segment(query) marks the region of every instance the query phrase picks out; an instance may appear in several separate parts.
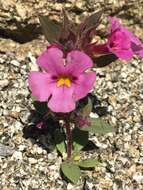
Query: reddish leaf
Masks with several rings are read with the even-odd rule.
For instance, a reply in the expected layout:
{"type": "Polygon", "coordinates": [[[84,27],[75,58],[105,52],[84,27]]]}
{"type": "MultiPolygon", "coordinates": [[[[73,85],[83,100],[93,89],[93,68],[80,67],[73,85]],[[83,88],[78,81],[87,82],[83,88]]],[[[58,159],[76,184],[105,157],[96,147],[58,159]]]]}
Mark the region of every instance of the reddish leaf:
{"type": "Polygon", "coordinates": [[[99,25],[102,14],[102,11],[97,11],[99,12],[96,12],[91,15],[85,19],[83,23],[81,23],[80,33],[81,32],[82,34],[82,32],[86,33],[91,30],[95,28],[99,25]]]}
{"type": "Polygon", "coordinates": [[[63,24],[60,36],[60,42],[64,45],[71,44],[71,42],[74,43],[76,39],[76,29],[74,23],[70,20],[69,19],[67,15],[65,10],[63,8],[63,24]]]}
{"type": "Polygon", "coordinates": [[[99,25],[102,14],[102,11],[99,11],[95,13],[86,18],[79,26],[78,28],[79,42],[79,46],[80,48],[84,48],[89,42],[91,42],[92,39],[95,34],[97,26],[99,25]]]}

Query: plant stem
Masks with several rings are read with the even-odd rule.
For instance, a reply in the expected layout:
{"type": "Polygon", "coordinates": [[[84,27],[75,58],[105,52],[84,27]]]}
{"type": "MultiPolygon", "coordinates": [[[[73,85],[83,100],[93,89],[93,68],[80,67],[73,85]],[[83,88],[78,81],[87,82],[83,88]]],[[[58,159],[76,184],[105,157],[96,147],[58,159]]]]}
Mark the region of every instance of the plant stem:
{"type": "Polygon", "coordinates": [[[67,159],[70,159],[71,158],[72,150],[72,135],[71,131],[70,124],[67,120],[65,123],[66,132],[67,140],[67,159]]]}

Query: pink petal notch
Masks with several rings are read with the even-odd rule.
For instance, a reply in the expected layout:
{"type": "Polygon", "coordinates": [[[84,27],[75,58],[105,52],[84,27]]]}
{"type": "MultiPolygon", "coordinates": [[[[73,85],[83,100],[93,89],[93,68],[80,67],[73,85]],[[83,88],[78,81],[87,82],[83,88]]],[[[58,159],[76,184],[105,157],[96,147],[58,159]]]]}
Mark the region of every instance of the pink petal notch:
{"type": "Polygon", "coordinates": [[[40,55],[37,60],[38,65],[43,69],[48,72],[55,75],[56,74],[62,73],[63,69],[64,71],[63,52],[61,50],[55,47],[50,47],[52,48],[49,48],[40,55]]]}
{"type": "Polygon", "coordinates": [[[78,75],[82,73],[89,68],[91,68],[93,65],[93,63],[90,57],[89,56],[82,52],[77,50],[72,50],[74,51],[69,52],[67,56],[67,65],[68,65],[67,67],[68,73],[74,74],[75,76],[78,75]]]}

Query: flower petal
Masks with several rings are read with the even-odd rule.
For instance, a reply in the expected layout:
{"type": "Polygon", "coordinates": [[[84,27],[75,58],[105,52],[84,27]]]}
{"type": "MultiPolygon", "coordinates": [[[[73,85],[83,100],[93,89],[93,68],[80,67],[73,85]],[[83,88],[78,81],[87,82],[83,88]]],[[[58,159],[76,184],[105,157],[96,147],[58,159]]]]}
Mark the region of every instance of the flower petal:
{"type": "Polygon", "coordinates": [[[93,63],[89,56],[82,52],[77,50],[75,50],[71,51],[69,54],[68,52],[67,59],[67,63],[66,68],[68,73],[76,76],[82,73],[89,68],[93,66],[93,63]]]}
{"type": "Polygon", "coordinates": [[[136,53],[141,57],[143,58],[143,49],[139,51],[136,53]]]}
{"type": "Polygon", "coordinates": [[[86,53],[91,56],[94,55],[95,55],[98,54],[96,55],[109,54],[110,53],[108,47],[107,48],[107,43],[103,44],[91,43],[93,44],[88,44],[86,47],[86,53]]]}
{"type": "Polygon", "coordinates": [[[64,66],[63,53],[60,49],[54,47],[50,47],[52,48],[49,48],[43,53],[38,57],[37,62],[39,66],[48,72],[54,75],[61,74],[62,74],[64,70],[64,66]]]}
{"type": "Polygon", "coordinates": [[[52,95],[51,99],[49,100],[48,107],[54,112],[60,112],[65,113],[70,112],[75,109],[75,102],[73,98],[73,94],[74,88],[72,85],[70,88],[63,85],[64,86],[58,87],[56,87],[53,92],[52,95]]]}
{"type": "Polygon", "coordinates": [[[74,97],[76,101],[86,96],[93,87],[94,83],[96,79],[96,73],[94,72],[88,72],[90,73],[85,73],[80,75],[78,78],[77,82],[75,84],[74,97]]]}
{"type": "Polygon", "coordinates": [[[143,57],[143,43],[135,36],[133,36],[131,44],[131,47],[133,52],[141,57],[143,57]]]}
{"type": "Polygon", "coordinates": [[[122,30],[118,30],[113,33],[112,34],[108,39],[108,45],[109,51],[116,55],[118,57],[122,59],[127,60],[133,57],[133,53],[134,54],[131,48],[131,42],[129,36],[122,30]]]}
{"type": "Polygon", "coordinates": [[[129,59],[133,56],[133,53],[138,55],[142,57],[143,57],[143,43],[137,38],[139,37],[137,37],[125,27],[121,25],[117,18],[113,17],[109,17],[108,19],[110,23],[109,34],[110,32],[110,37],[116,33],[117,31],[120,32],[124,33],[124,35],[126,39],[122,39],[123,43],[120,40],[120,44],[122,44],[122,48],[126,49],[125,48],[125,46],[128,44],[127,41],[130,41],[130,49],[126,55],[125,49],[122,53],[121,51],[119,52],[115,52],[116,56],[121,56],[119,57],[126,60],[129,59]],[[124,43],[125,42],[127,43],[124,43]]]}
{"type": "Polygon", "coordinates": [[[111,33],[119,29],[120,29],[121,25],[118,19],[114,17],[109,16],[108,18],[109,24],[110,22],[109,33],[111,33]]]}
{"type": "Polygon", "coordinates": [[[134,54],[132,50],[130,49],[126,50],[120,50],[112,52],[114,51],[111,52],[113,53],[118,57],[121,59],[128,60],[132,58],[134,54]]]}
{"type": "Polygon", "coordinates": [[[108,39],[108,43],[111,47],[112,45],[114,49],[114,46],[117,50],[117,48],[120,49],[127,49],[131,47],[131,43],[130,39],[126,33],[124,31],[120,30],[118,31],[117,31],[113,33],[112,34],[108,39]]]}
{"type": "Polygon", "coordinates": [[[28,79],[30,90],[32,91],[32,95],[36,97],[39,101],[47,101],[50,96],[52,91],[54,87],[54,84],[50,77],[51,76],[47,73],[44,73],[36,71],[34,71],[30,73],[28,79]]]}

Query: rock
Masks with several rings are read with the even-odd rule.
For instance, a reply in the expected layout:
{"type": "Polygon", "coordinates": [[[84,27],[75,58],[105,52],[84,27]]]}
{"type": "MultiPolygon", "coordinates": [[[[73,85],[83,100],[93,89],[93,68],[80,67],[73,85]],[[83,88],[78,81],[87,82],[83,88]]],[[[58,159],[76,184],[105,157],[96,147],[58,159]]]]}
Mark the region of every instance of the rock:
{"type": "Polygon", "coordinates": [[[138,161],[139,164],[143,164],[143,157],[140,157],[138,161]]]}
{"type": "Polygon", "coordinates": [[[86,183],[84,184],[84,188],[82,189],[87,190],[92,190],[94,186],[93,183],[91,183],[86,180],[86,183]]]}
{"type": "Polygon", "coordinates": [[[13,118],[18,119],[20,115],[20,113],[16,111],[11,111],[9,112],[9,116],[11,116],[13,118]]]}
{"type": "Polygon", "coordinates": [[[4,62],[4,58],[3,60],[0,56],[0,64],[3,64],[4,62]]]}
{"type": "Polygon", "coordinates": [[[21,66],[20,65],[20,64],[17,60],[13,60],[12,59],[11,64],[17,67],[21,66]]]}
{"type": "Polygon", "coordinates": [[[22,4],[16,3],[16,10],[18,14],[22,19],[22,20],[26,19],[26,15],[27,13],[26,6],[25,8],[22,4]]]}
{"type": "Polygon", "coordinates": [[[84,2],[82,1],[76,1],[75,6],[78,10],[83,10],[84,8],[84,2]]]}
{"type": "Polygon", "coordinates": [[[143,134],[139,136],[138,141],[139,145],[142,146],[143,146],[143,134]]]}
{"type": "Polygon", "coordinates": [[[22,160],[23,158],[22,152],[18,151],[15,151],[12,156],[14,160],[22,160]]]}
{"type": "Polygon", "coordinates": [[[109,99],[108,100],[110,104],[114,107],[116,106],[117,102],[116,96],[109,96],[109,99]]]}
{"type": "Polygon", "coordinates": [[[11,187],[6,186],[1,189],[2,190],[15,190],[11,187]]]}
{"type": "Polygon", "coordinates": [[[9,156],[13,154],[14,153],[14,149],[12,147],[8,146],[6,146],[0,143],[0,156],[5,156],[3,157],[8,156],[9,156]]]}
{"type": "Polygon", "coordinates": [[[103,149],[105,149],[109,146],[106,144],[100,143],[98,139],[95,137],[93,137],[93,141],[94,141],[96,146],[102,148],[103,149]]]}
{"type": "Polygon", "coordinates": [[[38,154],[42,154],[44,152],[42,148],[41,147],[37,147],[37,150],[36,150],[38,154]]]}
{"type": "Polygon", "coordinates": [[[107,179],[101,179],[99,182],[99,183],[101,187],[101,188],[105,189],[104,188],[110,189],[111,188],[113,184],[111,179],[105,178],[107,179]]]}
{"type": "Polygon", "coordinates": [[[0,89],[1,91],[4,87],[8,86],[9,82],[7,79],[4,79],[0,80],[0,89]]]}
{"type": "Polygon", "coordinates": [[[68,183],[67,188],[67,190],[73,190],[73,185],[70,183],[68,183]]]}
{"type": "Polygon", "coordinates": [[[1,9],[7,10],[15,5],[16,1],[14,0],[8,0],[6,1],[0,0],[1,9]]]}
{"type": "Polygon", "coordinates": [[[143,183],[143,175],[140,173],[136,172],[135,174],[134,172],[133,179],[134,180],[138,183],[143,183]]]}
{"type": "Polygon", "coordinates": [[[30,158],[28,159],[30,164],[36,164],[37,162],[37,160],[33,158],[30,158]]]}
{"type": "Polygon", "coordinates": [[[29,52],[27,57],[29,58],[32,64],[36,64],[36,58],[33,56],[31,52],[29,52]]]}
{"type": "Polygon", "coordinates": [[[129,153],[132,157],[139,158],[139,150],[135,147],[131,145],[129,145],[128,149],[129,147],[128,151],[129,149],[129,153]]]}

